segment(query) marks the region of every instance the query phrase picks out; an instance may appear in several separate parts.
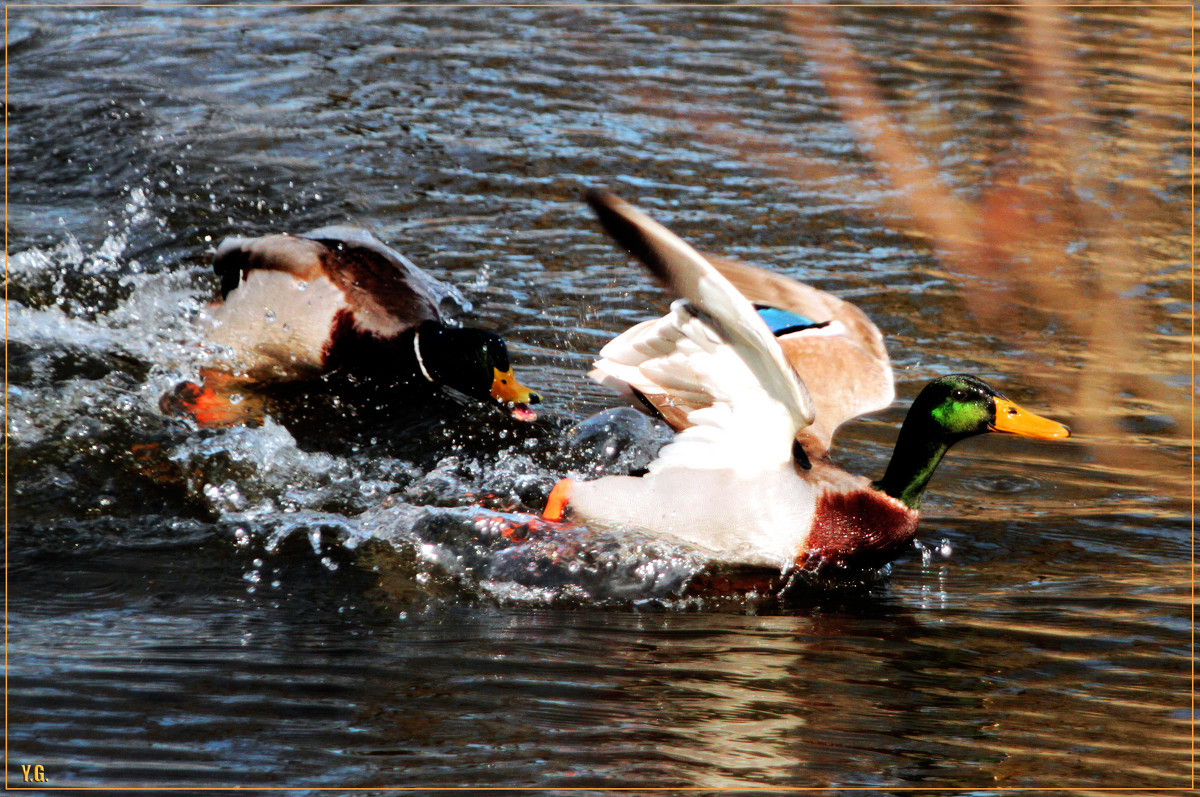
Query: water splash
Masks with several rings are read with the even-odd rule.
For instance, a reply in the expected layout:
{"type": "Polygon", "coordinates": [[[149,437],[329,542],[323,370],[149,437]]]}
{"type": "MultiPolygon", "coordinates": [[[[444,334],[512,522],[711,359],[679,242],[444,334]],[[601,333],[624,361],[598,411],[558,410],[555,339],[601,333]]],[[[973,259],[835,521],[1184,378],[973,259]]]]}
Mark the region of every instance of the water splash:
{"type": "MultiPolygon", "coordinates": [[[[103,241],[89,247],[66,231],[58,244],[17,253],[12,274],[26,287],[7,308],[18,377],[10,388],[7,424],[17,460],[56,461],[52,494],[95,503],[94,512],[110,512],[117,480],[134,478],[172,496],[171,513],[190,514],[220,530],[233,548],[267,559],[306,551],[327,573],[348,565],[372,573],[407,605],[447,596],[505,603],[570,604],[607,602],[671,604],[709,563],[696,549],[638,534],[546,525],[536,517],[554,483],[563,476],[585,479],[643,470],[672,435],[669,429],[630,409],[609,410],[578,423],[550,412],[534,426],[516,426],[485,409],[446,402],[412,428],[391,427],[385,410],[379,428],[335,426],[325,435],[269,417],[259,425],[204,430],[158,412],[158,399],[182,380],[191,379],[220,352],[204,342],[203,330],[212,279],[197,269],[144,264],[130,254],[133,237],[158,221],[150,194],[136,188],[103,241]]],[[[247,588],[260,589],[276,581],[259,565],[247,570],[247,588]]],[[[338,420],[345,409],[335,399],[322,412],[338,420]]]]}

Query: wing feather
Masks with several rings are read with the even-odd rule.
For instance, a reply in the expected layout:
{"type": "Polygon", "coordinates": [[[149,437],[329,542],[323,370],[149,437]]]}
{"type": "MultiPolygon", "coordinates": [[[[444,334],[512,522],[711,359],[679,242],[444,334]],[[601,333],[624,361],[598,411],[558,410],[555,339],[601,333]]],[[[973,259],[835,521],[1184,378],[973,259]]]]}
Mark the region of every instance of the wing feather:
{"type": "MultiPolygon", "coordinates": [[[[658,241],[664,228],[643,223],[644,215],[633,224],[637,233],[627,248],[637,256],[651,259],[654,274],[674,288],[693,290],[711,275],[694,262],[698,259],[726,280],[746,302],[781,309],[814,321],[821,326],[785,334],[776,339],[786,361],[799,376],[813,415],[810,422],[799,427],[797,435],[811,458],[825,456],[837,427],[851,418],[888,407],[895,398],[893,375],[880,331],[861,310],[840,298],[772,272],[729,259],[697,254],[679,240],[664,252],[658,241]],[[701,273],[688,288],[672,269],[682,260],[701,273]]],[[[635,326],[605,347],[590,376],[615,390],[636,407],[649,405],[680,430],[690,424],[689,412],[713,405],[713,396],[690,378],[686,387],[673,387],[693,367],[685,361],[694,351],[705,350],[697,341],[722,342],[717,333],[710,330],[708,336],[680,346],[682,320],[673,314],[635,326]],[[663,363],[640,370],[628,367],[655,357],[663,357],[663,363]],[[652,380],[647,373],[664,374],[652,380]]],[[[699,311],[723,336],[729,333],[720,322],[699,311]]],[[[748,311],[731,300],[727,306],[745,317],[748,311]]],[[[611,195],[600,194],[596,202],[610,202],[611,195]]]]}
{"type": "Polygon", "coordinates": [[[610,233],[645,262],[652,262],[651,270],[683,295],[663,318],[637,325],[606,345],[591,375],[603,384],[624,383],[624,394],[643,397],[661,409],[680,402],[687,406],[685,427],[648,467],[651,475],[667,471],[730,470],[744,477],[778,470],[792,462],[792,442],[798,431],[812,422],[812,401],[771,333],[752,306],[694,250],[664,228],[609,194],[599,194],[588,197],[610,233]]]}
{"type": "Polygon", "coordinates": [[[226,299],[241,285],[244,278],[253,271],[275,271],[289,274],[299,282],[312,282],[321,278],[329,279],[345,296],[357,327],[388,338],[427,319],[444,320],[446,314],[471,310],[470,303],[452,286],[429,275],[400,253],[385,245],[368,231],[348,226],[330,226],[313,230],[302,235],[276,234],[256,238],[232,237],[223,240],[215,252],[213,267],[221,281],[222,297],[226,299]]]}
{"type": "MultiPolygon", "coordinates": [[[[698,252],[667,229],[611,193],[593,190],[586,197],[605,228],[614,239],[647,266],[656,277],[687,301],[689,310],[733,350],[753,375],[761,390],[787,413],[793,430],[789,438],[813,421],[814,413],[812,401],[803,383],[786,358],[774,336],[746,299],[698,252]]],[[[688,338],[703,349],[707,334],[698,334],[688,338]]]]}

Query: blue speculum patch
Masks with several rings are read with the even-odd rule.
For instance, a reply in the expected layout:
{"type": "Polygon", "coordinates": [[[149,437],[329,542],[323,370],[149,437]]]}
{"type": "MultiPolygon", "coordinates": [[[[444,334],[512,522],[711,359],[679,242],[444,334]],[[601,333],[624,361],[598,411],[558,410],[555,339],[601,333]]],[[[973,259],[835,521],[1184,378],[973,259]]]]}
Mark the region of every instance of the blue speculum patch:
{"type": "Polygon", "coordinates": [[[782,309],[761,305],[755,305],[757,312],[775,336],[779,336],[806,329],[823,327],[828,325],[829,321],[817,322],[812,319],[782,309]]]}

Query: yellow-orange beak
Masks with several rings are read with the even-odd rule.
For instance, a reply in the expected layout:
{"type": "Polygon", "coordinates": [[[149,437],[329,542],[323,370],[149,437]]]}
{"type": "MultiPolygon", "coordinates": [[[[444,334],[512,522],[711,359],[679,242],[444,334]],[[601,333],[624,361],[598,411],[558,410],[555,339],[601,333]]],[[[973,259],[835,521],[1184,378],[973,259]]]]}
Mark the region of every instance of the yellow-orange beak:
{"type": "Polygon", "coordinates": [[[515,377],[511,368],[504,372],[494,368],[494,377],[490,392],[493,398],[500,402],[513,407],[515,417],[519,420],[534,420],[537,414],[530,410],[527,405],[541,403],[541,397],[538,393],[520,384],[515,377]]]}
{"type": "Polygon", "coordinates": [[[1070,430],[1066,426],[1023,409],[1007,399],[995,398],[996,420],[992,426],[992,430],[1041,439],[1058,439],[1070,437],[1070,430]]]}

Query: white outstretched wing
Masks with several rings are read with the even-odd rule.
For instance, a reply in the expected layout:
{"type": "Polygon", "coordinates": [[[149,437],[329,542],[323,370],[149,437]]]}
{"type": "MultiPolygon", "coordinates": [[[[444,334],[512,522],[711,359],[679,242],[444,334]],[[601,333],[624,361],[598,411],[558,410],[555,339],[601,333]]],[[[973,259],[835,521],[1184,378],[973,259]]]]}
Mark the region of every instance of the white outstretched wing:
{"type": "Polygon", "coordinates": [[[677,300],[667,315],[631,329],[606,345],[590,376],[603,384],[634,390],[664,413],[671,413],[671,402],[678,401],[686,426],[649,466],[652,473],[676,466],[691,469],[733,469],[744,474],[777,467],[791,460],[795,421],[789,409],[769,395],[736,350],[695,314],[686,300],[677,300]]]}
{"type": "Polygon", "coordinates": [[[665,228],[611,194],[595,192],[587,197],[608,232],[681,297],[666,317],[637,326],[607,344],[592,375],[600,381],[623,382],[646,395],[667,392],[690,396],[704,406],[686,414],[691,427],[678,434],[650,467],[652,473],[671,468],[735,468],[744,473],[773,469],[791,460],[793,439],[798,431],[813,422],[813,402],[774,337],[750,303],[696,251],[665,228]]]}

